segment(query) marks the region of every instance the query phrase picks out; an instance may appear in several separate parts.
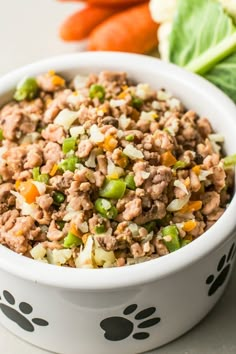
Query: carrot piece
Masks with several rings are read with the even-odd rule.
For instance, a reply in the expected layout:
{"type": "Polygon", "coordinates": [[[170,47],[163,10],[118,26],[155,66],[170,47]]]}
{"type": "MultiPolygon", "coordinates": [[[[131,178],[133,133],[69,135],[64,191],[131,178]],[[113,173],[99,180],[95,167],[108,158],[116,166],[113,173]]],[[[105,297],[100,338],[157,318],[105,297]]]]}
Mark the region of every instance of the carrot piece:
{"type": "Polygon", "coordinates": [[[202,201],[198,200],[200,201],[189,201],[189,203],[182,208],[179,212],[182,213],[192,212],[200,210],[202,207],[202,201]]]}
{"type": "Polygon", "coordinates": [[[18,190],[22,182],[20,181],[22,180],[16,180],[15,185],[15,189],[18,190]]]}
{"type": "Polygon", "coordinates": [[[26,202],[30,204],[35,202],[36,199],[40,194],[36,186],[30,181],[25,181],[27,182],[22,182],[18,188],[21,195],[25,198],[26,202]]]}
{"type": "Polygon", "coordinates": [[[167,167],[170,167],[174,165],[177,161],[176,159],[170,151],[168,151],[164,153],[161,156],[161,164],[167,167]]]}
{"type": "Polygon", "coordinates": [[[199,175],[201,171],[201,166],[199,165],[195,165],[192,169],[193,172],[197,175],[199,175]]]}
{"type": "Polygon", "coordinates": [[[49,174],[52,178],[56,173],[59,167],[57,164],[54,164],[49,174]]]}
{"type": "Polygon", "coordinates": [[[149,10],[148,3],[132,7],[118,14],[114,15],[94,29],[89,38],[88,48],[91,50],[118,51],[138,53],[145,53],[154,48],[157,44],[157,30],[158,26],[152,19],[149,10]]]}
{"type": "Polygon", "coordinates": [[[193,230],[197,225],[197,222],[194,220],[190,220],[185,222],[184,221],[183,229],[184,231],[189,232],[193,230]]]}
{"type": "Polygon", "coordinates": [[[70,230],[71,233],[76,236],[80,238],[82,237],[82,234],[81,233],[77,228],[75,224],[72,224],[70,230]]]}
{"type": "Polygon", "coordinates": [[[94,6],[89,5],[83,9],[74,13],[65,20],[62,24],[59,30],[59,34],[61,38],[66,41],[82,40],[86,38],[94,28],[109,17],[119,11],[111,8],[105,8],[94,6]]]}
{"type": "Polygon", "coordinates": [[[91,5],[101,6],[108,7],[113,7],[115,6],[120,7],[124,5],[129,6],[130,6],[144,2],[148,0],[60,0],[58,1],[65,2],[85,2],[91,5]]]}
{"type": "Polygon", "coordinates": [[[117,146],[118,142],[113,136],[109,135],[105,138],[103,145],[104,150],[112,152],[117,146]]]}

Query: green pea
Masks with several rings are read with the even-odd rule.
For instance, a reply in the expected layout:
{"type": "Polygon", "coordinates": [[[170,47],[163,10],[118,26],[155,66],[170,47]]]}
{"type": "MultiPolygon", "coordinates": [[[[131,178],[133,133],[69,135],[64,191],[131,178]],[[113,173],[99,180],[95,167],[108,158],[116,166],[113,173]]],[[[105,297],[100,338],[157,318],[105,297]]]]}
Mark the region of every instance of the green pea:
{"type": "Polygon", "coordinates": [[[143,225],[146,229],[148,232],[149,234],[152,230],[153,232],[156,227],[156,222],[154,221],[150,221],[152,222],[149,222],[143,225]]]}
{"type": "Polygon", "coordinates": [[[115,180],[106,180],[105,183],[99,192],[99,196],[106,198],[113,199],[118,199],[122,198],[125,192],[126,188],[126,184],[123,180],[119,179],[115,180]]]}
{"type": "Polygon", "coordinates": [[[185,168],[187,165],[188,164],[184,161],[180,161],[182,160],[178,161],[174,164],[173,168],[174,170],[181,169],[185,168]]]}
{"type": "Polygon", "coordinates": [[[76,147],[76,138],[72,137],[68,138],[67,138],[63,141],[62,150],[64,154],[65,154],[71,151],[75,151],[76,147]]]}
{"type": "Polygon", "coordinates": [[[55,191],[53,195],[54,204],[58,205],[62,204],[65,200],[65,195],[62,193],[58,191],[55,191]]]}
{"type": "Polygon", "coordinates": [[[69,232],[65,238],[64,239],[63,245],[65,248],[69,248],[76,247],[83,244],[82,240],[70,232],[69,232]]]}
{"type": "Polygon", "coordinates": [[[93,84],[93,86],[92,84],[89,90],[89,96],[91,99],[98,98],[100,102],[103,102],[105,98],[105,90],[103,86],[97,84],[93,84]]]}
{"type": "Polygon", "coordinates": [[[182,239],[181,242],[181,247],[183,247],[189,244],[191,241],[187,239],[185,240],[186,239],[182,239]]]}
{"type": "Polygon", "coordinates": [[[134,135],[130,134],[131,135],[127,135],[125,138],[125,140],[130,142],[134,141],[134,135]]]}
{"type": "Polygon", "coordinates": [[[60,230],[62,231],[65,225],[65,221],[61,220],[57,220],[59,221],[56,221],[56,223],[60,230]]]}
{"type": "Polygon", "coordinates": [[[69,157],[59,164],[59,168],[61,168],[64,172],[68,170],[72,172],[74,172],[76,168],[76,164],[79,163],[79,158],[75,156],[71,156],[69,157]]]}
{"type": "Polygon", "coordinates": [[[134,176],[132,174],[128,174],[125,178],[125,182],[128,189],[134,190],[136,189],[136,185],[134,180],[134,176]]]}
{"type": "Polygon", "coordinates": [[[179,236],[179,232],[176,226],[174,225],[170,225],[165,227],[162,229],[163,240],[169,252],[173,252],[177,250],[181,247],[180,244],[179,236]]]}
{"type": "Polygon", "coordinates": [[[132,99],[131,103],[134,108],[138,110],[142,107],[143,104],[143,100],[137,97],[133,96],[132,99]]]}
{"type": "Polygon", "coordinates": [[[21,80],[17,86],[16,91],[14,95],[14,99],[18,101],[27,100],[31,100],[35,98],[37,96],[39,89],[36,79],[31,77],[29,77],[21,80]]]}
{"type": "Polygon", "coordinates": [[[97,234],[102,234],[106,232],[106,228],[105,225],[97,225],[95,228],[96,235],[97,234]]]}

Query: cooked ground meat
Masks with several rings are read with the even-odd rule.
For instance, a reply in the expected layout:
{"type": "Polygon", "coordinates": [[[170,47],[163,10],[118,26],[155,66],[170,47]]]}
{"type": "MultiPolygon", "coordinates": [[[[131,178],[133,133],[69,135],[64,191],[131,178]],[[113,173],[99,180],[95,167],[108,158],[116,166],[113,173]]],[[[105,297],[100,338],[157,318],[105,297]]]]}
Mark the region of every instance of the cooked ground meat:
{"type": "Polygon", "coordinates": [[[113,72],[102,72],[98,75],[90,74],[85,82],[78,82],[79,77],[70,82],[51,71],[36,78],[34,83],[24,97],[14,94],[15,99],[3,106],[0,111],[0,243],[14,251],[41,261],[71,267],[119,267],[164,256],[194,240],[202,234],[220,218],[230,200],[233,186],[233,170],[224,168],[223,156],[221,152],[222,144],[212,140],[212,126],[206,117],[199,117],[195,111],[185,109],[179,100],[162,90],[156,92],[146,84],[136,84],[130,81],[125,73],[113,72]]]}

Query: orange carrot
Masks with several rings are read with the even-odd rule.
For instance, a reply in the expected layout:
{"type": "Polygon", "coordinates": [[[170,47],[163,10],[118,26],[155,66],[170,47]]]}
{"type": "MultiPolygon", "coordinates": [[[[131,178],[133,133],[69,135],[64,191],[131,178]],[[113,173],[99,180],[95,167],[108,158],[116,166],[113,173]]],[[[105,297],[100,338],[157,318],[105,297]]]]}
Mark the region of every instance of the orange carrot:
{"type": "Polygon", "coordinates": [[[60,36],[63,40],[68,41],[81,40],[86,38],[94,28],[105,20],[109,17],[118,12],[118,10],[110,8],[105,8],[93,6],[88,6],[83,9],[73,14],[67,18],[61,26],[59,32],[60,36]]]}
{"type": "Polygon", "coordinates": [[[144,4],[135,6],[111,17],[105,21],[93,30],[89,38],[89,42],[88,46],[89,50],[119,51],[138,53],[145,53],[154,48],[157,44],[157,31],[158,25],[153,22],[150,15],[148,4],[144,4]]]}
{"type": "Polygon", "coordinates": [[[147,0],[59,0],[62,2],[85,2],[91,5],[108,7],[112,7],[117,6],[117,7],[124,6],[130,6],[145,2],[147,2],[147,0]]]}
{"type": "Polygon", "coordinates": [[[18,188],[21,195],[25,198],[26,202],[30,204],[35,202],[36,199],[40,194],[36,186],[30,181],[25,181],[27,182],[22,182],[18,188]]]}
{"type": "Polygon", "coordinates": [[[176,159],[170,151],[168,151],[162,154],[161,155],[161,164],[165,166],[170,167],[174,165],[177,161],[176,159]]]}

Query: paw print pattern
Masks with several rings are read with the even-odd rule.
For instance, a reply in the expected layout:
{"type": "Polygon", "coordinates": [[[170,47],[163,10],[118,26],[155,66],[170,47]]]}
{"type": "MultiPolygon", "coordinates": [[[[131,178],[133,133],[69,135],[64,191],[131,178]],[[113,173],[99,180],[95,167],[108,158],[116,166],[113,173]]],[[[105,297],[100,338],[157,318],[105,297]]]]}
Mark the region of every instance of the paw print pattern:
{"type": "Polygon", "coordinates": [[[233,259],[235,255],[236,250],[235,248],[235,244],[233,244],[230,249],[228,255],[223,255],[218,264],[217,269],[218,273],[216,276],[212,274],[208,276],[206,280],[206,284],[210,285],[208,293],[208,296],[212,296],[224,283],[230,271],[231,266],[231,262],[233,259]]]}
{"type": "MultiPolygon", "coordinates": [[[[4,290],[3,293],[3,297],[6,301],[9,304],[0,303],[0,308],[4,315],[14,322],[20,327],[24,330],[30,332],[34,332],[35,329],[32,323],[32,322],[37,325],[40,326],[48,326],[48,322],[46,320],[39,318],[34,318],[30,321],[25,315],[28,315],[32,313],[33,309],[31,305],[25,302],[21,302],[19,305],[19,310],[18,310],[12,307],[15,305],[15,300],[12,294],[6,290],[4,290]]],[[[0,300],[2,300],[1,298],[0,296],[0,300]]]]}
{"type": "MultiPolygon", "coordinates": [[[[107,340],[114,341],[120,341],[125,339],[131,335],[134,329],[134,322],[130,319],[123,317],[113,316],[115,317],[110,317],[105,319],[100,323],[100,327],[105,331],[104,336],[107,340]]],[[[159,317],[149,318],[151,316],[156,312],[156,307],[149,307],[139,312],[135,315],[134,319],[138,321],[145,320],[137,324],[137,329],[145,329],[153,326],[159,323],[161,319],[159,317]]],[[[138,306],[137,304],[132,304],[125,308],[123,315],[127,316],[133,314],[137,310],[138,306]]],[[[133,334],[132,337],[137,340],[143,340],[149,337],[151,335],[147,332],[140,331],[133,334]]]]}

